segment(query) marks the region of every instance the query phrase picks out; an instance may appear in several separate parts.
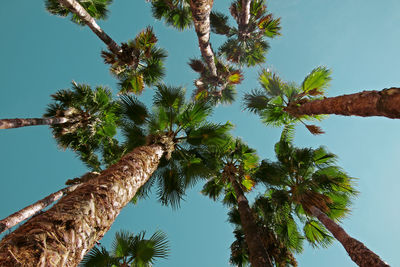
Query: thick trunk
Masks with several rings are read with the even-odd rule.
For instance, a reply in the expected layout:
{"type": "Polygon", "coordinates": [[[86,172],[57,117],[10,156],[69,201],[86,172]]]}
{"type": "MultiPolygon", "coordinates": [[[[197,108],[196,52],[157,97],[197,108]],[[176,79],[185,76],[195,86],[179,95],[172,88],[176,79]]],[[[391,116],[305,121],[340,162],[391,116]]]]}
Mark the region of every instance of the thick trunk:
{"type": "Polygon", "coordinates": [[[79,185],[74,185],[65,188],[53,193],[46,197],[16,212],[4,219],[0,221],[0,234],[7,230],[32,216],[36,214],[56,201],[66,194],[71,192],[75,190],[79,185]]]}
{"type": "Polygon", "coordinates": [[[365,91],[358,93],[327,98],[307,102],[298,106],[294,105],[290,105],[286,109],[286,111],[295,116],[304,115],[335,114],[340,115],[351,116],[351,115],[364,117],[371,116],[382,116],[395,119],[400,119],[400,88],[390,88],[379,91],[365,91]]]}
{"type": "Polygon", "coordinates": [[[214,77],[217,77],[217,71],[214,59],[214,54],[209,41],[210,39],[210,15],[213,3],[213,0],[191,0],[190,3],[195,29],[198,37],[199,45],[201,53],[211,72],[214,77]]]}
{"type": "Polygon", "coordinates": [[[0,243],[0,266],[77,266],[83,257],[103,236],[109,229],[121,210],[132,198],[140,187],[146,182],[157,167],[164,150],[161,145],[152,145],[137,148],[123,157],[120,161],[104,171],[98,176],[81,185],[73,192],[64,197],[49,210],[34,217],[3,239],[0,243]]]}
{"type": "Polygon", "coordinates": [[[313,205],[310,210],[314,216],[318,218],[319,220],[332,234],[342,245],[346,250],[350,257],[358,266],[365,267],[388,267],[389,265],[384,262],[380,257],[366,247],[364,244],[348,235],[342,227],[337,224],[324,213],[313,205]]]}
{"type": "Polygon", "coordinates": [[[6,129],[22,127],[26,126],[47,125],[63,124],[69,121],[69,119],[64,117],[58,117],[60,118],[53,117],[55,118],[25,118],[5,119],[0,119],[0,129],[6,129]]]}
{"type": "Polygon", "coordinates": [[[249,252],[249,258],[250,262],[253,267],[273,267],[271,262],[267,251],[263,244],[261,237],[259,236],[259,232],[252,212],[247,199],[245,196],[243,191],[238,183],[234,178],[230,177],[230,179],[237,197],[238,206],[241,222],[249,252]]]}
{"type": "Polygon", "coordinates": [[[76,0],[58,0],[59,3],[67,8],[72,12],[78,16],[82,21],[84,21],[87,26],[102,40],[115,55],[119,55],[121,51],[121,49],[119,45],[109,36],[105,33],[91,16],[76,0]]]}

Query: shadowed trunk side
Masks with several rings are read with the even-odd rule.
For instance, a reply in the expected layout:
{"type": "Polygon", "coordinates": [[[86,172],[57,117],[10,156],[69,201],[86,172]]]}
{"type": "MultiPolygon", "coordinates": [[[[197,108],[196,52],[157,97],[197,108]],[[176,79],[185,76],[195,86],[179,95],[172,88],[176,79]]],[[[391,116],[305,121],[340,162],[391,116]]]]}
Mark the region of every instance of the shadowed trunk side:
{"type": "Polygon", "coordinates": [[[213,0],[191,0],[190,3],[195,29],[198,37],[199,45],[202,56],[207,64],[213,76],[217,78],[217,71],[214,59],[214,54],[212,50],[210,42],[209,43],[210,37],[210,15],[213,4],[213,0]]]}
{"type": "Polygon", "coordinates": [[[379,91],[365,91],[358,93],[326,98],[319,100],[315,100],[298,104],[299,103],[294,103],[286,108],[286,111],[293,116],[309,115],[332,114],[350,116],[360,116],[364,117],[373,116],[383,116],[389,118],[396,119],[400,119],[400,88],[390,88],[379,91]]]}
{"type": "Polygon", "coordinates": [[[122,50],[121,49],[119,45],[109,36],[105,33],[87,11],[75,0],[58,0],[59,3],[67,8],[72,12],[78,16],[82,21],[84,21],[87,26],[102,40],[115,55],[119,55],[122,50]]]}
{"type": "Polygon", "coordinates": [[[74,185],[62,189],[28,206],[12,214],[6,218],[0,221],[0,234],[7,230],[32,216],[36,214],[40,211],[47,207],[65,195],[69,193],[74,191],[79,185],[74,185]]]}
{"type": "Polygon", "coordinates": [[[238,204],[238,208],[245,238],[248,247],[249,253],[249,261],[253,267],[273,267],[269,257],[268,253],[261,240],[257,226],[252,212],[247,199],[245,196],[243,191],[237,181],[230,175],[230,181],[234,189],[236,196],[238,204]]]}
{"type": "Polygon", "coordinates": [[[311,213],[329,230],[336,239],[340,242],[347,252],[352,260],[359,266],[364,267],[389,267],[380,257],[370,250],[361,242],[355,239],[348,235],[342,227],[341,227],[315,206],[312,206],[310,209],[311,213]]]}
{"type": "Polygon", "coordinates": [[[61,124],[65,123],[69,121],[69,119],[64,117],[60,117],[58,118],[25,118],[5,119],[0,119],[0,129],[7,129],[23,127],[27,126],[46,125],[50,125],[61,124]]]}
{"type": "Polygon", "coordinates": [[[77,266],[83,257],[103,236],[109,229],[123,207],[130,201],[137,191],[150,177],[157,167],[164,152],[164,147],[160,145],[150,145],[136,148],[131,152],[124,156],[121,160],[104,171],[98,176],[81,185],[73,192],[64,197],[49,210],[32,218],[1,241],[0,246],[0,266],[77,266]]]}

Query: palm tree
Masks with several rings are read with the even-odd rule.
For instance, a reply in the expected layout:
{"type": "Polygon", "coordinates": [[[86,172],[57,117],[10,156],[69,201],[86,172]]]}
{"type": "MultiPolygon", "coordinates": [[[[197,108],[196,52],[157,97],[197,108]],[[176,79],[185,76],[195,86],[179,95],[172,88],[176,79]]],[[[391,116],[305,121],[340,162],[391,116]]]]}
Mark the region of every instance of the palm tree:
{"type": "Polygon", "coordinates": [[[93,248],[83,259],[80,266],[85,267],[109,267],[118,266],[122,267],[135,266],[151,267],[156,259],[157,258],[167,258],[170,250],[166,234],[161,231],[156,231],[149,239],[145,239],[145,232],[141,232],[136,235],[125,231],[118,231],[115,235],[112,245],[112,251],[110,252],[106,250],[103,246],[93,248]]]}
{"type": "Polygon", "coordinates": [[[349,211],[350,198],[356,194],[352,184],[352,178],[334,164],[337,157],[322,147],[315,149],[301,149],[293,147],[285,133],[275,147],[275,151],[278,162],[263,161],[255,176],[269,188],[268,194],[277,205],[288,205],[295,212],[301,222],[305,222],[303,230],[306,238],[312,243],[319,243],[325,246],[331,242],[332,237],[328,235],[328,231],[340,242],[354,262],[360,266],[389,266],[359,241],[351,237],[335,222],[344,217],[349,211]]]}
{"type": "Polygon", "coordinates": [[[260,241],[261,237],[257,227],[255,219],[244,192],[250,190],[254,184],[249,176],[256,166],[258,162],[258,158],[254,150],[250,148],[240,140],[230,140],[223,146],[219,148],[213,153],[208,161],[214,160],[214,172],[210,181],[206,183],[202,192],[215,200],[221,193],[225,187],[225,195],[224,202],[233,204],[238,206],[238,210],[243,231],[249,252],[249,260],[254,267],[269,266],[273,266],[271,260],[265,247],[260,241]]]}
{"type": "Polygon", "coordinates": [[[72,13],[73,13],[71,20],[76,23],[82,25],[87,25],[107,46],[114,54],[118,55],[121,51],[121,47],[108,35],[104,32],[96,22],[95,19],[106,19],[108,11],[107,6],[111,4],[112,0],[91,0],[87,1],[77,0],[45,0],[46,9],[52,14],[61,16],[65,17],[72,13]]]}
{"type": "MultiPolygon", "coordinates": [[[[0,242],[0,266],[36,265],[40,263],[45,265],[76,266],[82,258],[109,229],[122,208],[132,200],[139,188],[145,184],[159,165],[161,159],[167,161],[176,157],[185,159],[174,163],[184,172],[196,178],[197,172],[190,169],[191,165],[198,166],[199,162],[191,152],[198,147],[220,144],[226,137],[226,132],[231,129],[231,124],[219,125],[207,123],[206,119],[212,110],[209,104],[203,102],[193,103],[185,102],[183,89],[159,85],[154,98],[155,105],[153,114],[149,114],[144,106],[131,96],[123,96],[123,101],[125,115],[123,131],[131,142],[126,145],[137,146],[130,152],[126,154],[115,164],[103,171],[96,177],[84,183],[73,192],[64,197],[50,209],[32,218],[0,242]],[[146,135],[143,129],[147,124],[146,135]]],[[[176,199],[180,199],[182,189],[176,189],[175,185],[191,186],[191,180],[186,181],[164,167],[165,172],[156,178],[159,184],[166,191],[160,192],[160,199],[166,203],[176,203],[176,199]]]]}
{"type": "Polygon", "coordinates": [[[116,147],[117,142],[113,137],[116,133],[117,124],[119,119],[118,114],[119,104],[112,99],[112,95],[110,90],[104,87],[99,86],[92,90],[88,85],[72,82],[72,89],[58,90],[52,97],[53,103],[49,104],[46,112],[44,118],[14,119],[4,119],[0,120],[0,129],[6,129],[26,126],[43,125],[49,125],[52,129],[53,134],[62,149],[70,148],[77,152],[80,157],[95,171],[99,171],[101,164],[94,152],[102,146],[106,148],[116,147]]]}
{"type": "Polygon", "coordinates": [[[390,118],[400,118],[400,88],[395,88],[385,89],[381,91],[366,91],[359,93],[334,97],[325,97],[325,91],[329,86],[331,71],[325,67],[317,67],[310,72],[305,78],[300,86],[293,83],[289,83],[285,82],[278,76],[265,69],[260,73],[259,80],[262,89],[254,90],[249,94],[245,94],[244,101],[245,107],[249,110],[259,115],[265,124],[275,126],[287,125],[292,123],[301,122],[314,134],[319,134],[324,133],[320,128],[314,125],[308,125],[303,122],[306,120],[319,120],[328,114],[333,114],[349,116],[384,116],[390,118]]]}
{"type": "MultiPolygon", "coordinates": [[[[258,228],[260,233],[260,241],[267,250],[274,265],[280,267],[293,266],[297,266],[297,261],[292,253],[301,252],[303,248],[302,245],[303,238],[300,232],[291,230],[290,226],[296,224],[288,211],[285,207],[279,207],[272,205],[271,200],[264,196],[258,196],[251,208],[258,228]]],[[[234,232],[235,240],[231,245],[231,255],[230,260],[231,264],[239,267],[250,266],[249,257],[249,250],[245,241],[245,237],[242,225],[241,224],[239,210],[235,207],[229,211],[229,222],[234,225],[234,232]]]]}
{"type": "Polygon", "coordinates": [[[145,86],[151,86],[160,82],[164,75],[164,60],[167,56],[166,51],[156,46],[157,41],[158,41],[151,27],[148,27],[141,32],[132,40],[121,44],[121,52],[117,54],[113,52],[102,51],[102,55],[105,63],[110,65],[110,72],[116,76],[120,81],[121,88],[119,93],[127,93],[132,92],[136,94],[141,94],[145,86]]]}
{"type": "Polygon", "coordinates": [[[274,19],[272,15],[267,13],[265,0],[237,0],[232,3],[230,10],[231,14],[238,26],[236,28],[229,25],[227,16],[219,12],[211,12],[211,29],[214,33],[224,35],[229,39],[218,49],[230,61],[240,65],[253,66],[265,62],[265,55],[269,48],[269,45],[265,38],[273,38],[280,35],[280,18],[274,19]]]}

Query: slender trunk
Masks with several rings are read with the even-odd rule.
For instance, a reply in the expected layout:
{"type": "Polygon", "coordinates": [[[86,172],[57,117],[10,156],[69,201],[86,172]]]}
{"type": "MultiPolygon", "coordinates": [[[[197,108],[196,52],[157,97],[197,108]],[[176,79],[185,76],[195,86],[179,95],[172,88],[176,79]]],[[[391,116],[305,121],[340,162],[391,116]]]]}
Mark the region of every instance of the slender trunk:
{"type": "Polygon", "coordinates": [[[104,32],[89,13],[75,0],[58,0],[59,3],[67,8],[81,19],[108,47],[115,55],[119,55],[121,51],[121,47],[108,35],[104,32]]]}
{"type": "Polygon", "coordinates": [[[132,198],[140,187],[146,182],[157,167],[160,159],[164,152],[163,145],[150,145],[136,148],[125,156],[117,163],[113,165],[96,177],[84,183],[73,192],[64,197],[49,210],[32,218],[5,238],[0,243],[0,266],[77,266],[83,257],[109,229],[121,210],[132,198]]]}
{"type": "Polygon", "coordinates": [[[315,206],[311,206],[310,210],[313,215],[319,219],[319,220],[333,235],[342,245],[346,250],[350,257],[358,266],[365,267],[388,267],[389,265],[384,262],[380,257],[366,247],[364,244],[348,235],[342,227],[341,227],[315,206]]]}
{"type": "Polygon", "coordinates": [[[241,5],[242,3],[242,9],[239,22],[240,22],[238,26],[239,30],[240,36],[244,37],[247,32],[247,30],[250,18],[250,8],[252,0],[242,0],[241,5]]]}
{"type": "Polygon", "coordinates": [[[213,3],[213,0],[191,0],[190,3],[194,24],[196,32],[198,37],[199,45],[201,53],[211,72],[214,77],[217,77],[217,71],[214,59],[214,54],[210,42],[210,15],[213,3]]]}
{"type": "Polygon", "coordinates": [[[40,211],[47,207],[59,199],[63,196],[75,190],[79,185],[74,185],[62,189],[54,193],[53,193],[46,197],[16,212],[4,219],[0,221],[0,234],[7,230],[32,216],[36,214],[40,211]]]}
{"type": "Polygon", "coordinates": [[[54,117],[52,118],[25,118],[5,119],[0,119],[0,129],[6,129],[23,127],[27,126],[46,125],[50,125],[61,124],[65,123],[69,121],[69,119],[65,117],[54,117]]]}
{"type": "Polygon", "coordinates": [[[273,267],[266,249],[264,246],[261,238],[252,212],[247,199],[244,194],[242,189],[234,177],[230,176],[230,180],[236,194],[241,222],[249,252],[249,258],[250,262],[253,267],[273,267]]]}
{"type": "Polygon", "coordinates": [[[334,114],[348,116],[352,115],[365,117],[370,116],[382,116],[394,119],[400,119],[400,88],[390,88],[379,91],[365,91],[358,93],[326,98],[319,100],[310,101],[297,106],[296,104],[287,106],[286,111],[294,116],[305,115],[334,114]]]}

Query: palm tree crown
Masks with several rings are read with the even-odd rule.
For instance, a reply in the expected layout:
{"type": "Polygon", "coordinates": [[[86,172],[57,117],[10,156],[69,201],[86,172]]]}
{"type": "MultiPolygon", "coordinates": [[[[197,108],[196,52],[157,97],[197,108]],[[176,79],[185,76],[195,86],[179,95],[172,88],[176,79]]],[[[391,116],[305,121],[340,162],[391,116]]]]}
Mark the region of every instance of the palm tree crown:
{"type": "Polygon", "coordinates": [[[269,45],[265,38],[273,38],[280,35],[280,18],[274,19],[272,14],[268,14],[266,9],[265,0],[254,0],[250,2],[249,10],[246,10],[246,6],[242,5],[243,0],[237,0],[232,3],[230,10],[231,14],[237,23],[236,28],[229,25],[227,16],[219,12],[212,12],[210,17],[211,21],[211,29],[214,33],[227,36],[227,41],[219,48],[220,52],[230,61],[240,65],[253,66],[265,62],[265,55],[269,48],[269,45]],[[248,11],[248,20],[244,19],[248,11]]]}
{"type": "Polygon", "coordinates": [[[119,107],[118,103],[112,99],[112,95],[110,90],[104,87],[98,86],[94,91],[88,85],[72,82],[72,89],[61,90],[52,95],[54,102],[49,104],[46,112],[43,116],[50,117],[66,117],[71,118],[68,122],[61,124],[51,125],[52,130],[55,138],[60,147],[73,149],[89,167],[98,172],[102,164],[108,164],[112,163],[112,157],[123,152],[117,149],[118,142],[113,138],[116,134],[119,117],[118,113],[119,107]],[[113,151],[115,152],[110,154],[106,153],[102,163],[94,151],[100,150],[109,152],[113,151]]]}
{"type": "Polygon", "coordinates": [[[233,127],[228,123],[221,125],[207,122],[206,118],[212,113],[212,104],[203,101],[193,102],[186,102],[184,89],[177,87],[171,87],[164,85],[158,85],[154,98],[153,112],[149,112],[146,107],[135,98],[127,95],[122,96],[121,103],[123,110],[122,131],[126,139],[125,145],[128,152],[135,147],[145,144],[163,142],[162,139],[169,139],[169,142],[164,142],[167,153],[161,160],[157,170],[146,184],[141,189],[138,195],[146,196],[154,183],[158,185],[157,193],[160,200],[165,205],[169,204],[173,207],[177,207],[184,194],[186,188],[193,185],[198,179],[206,177],[208,171],[201,157],[201,152],[222,143],[226,138],[227,132],[233,127]]]}
{"type": "Polygon", "coordinates": [[[285,82],[277,75],[272,73],[267,69],[262,70],[259,76],[259,82],[262,89],[253,90],[250,94],[246,94],[244,98],[244,104],[246,109],[259,115],[266,125],[279,126],[293,124],[297,122],[303,123],[312,134],[320,134],[324,132],[318,127],[314,125],[306,125],[303,120],[320,120],[325,117],[318,115],[310,116],[306,115],[292,116],[287,110],[288,106],[301,104],[301,103],[321,98],[325,94],[324,90],[329,87],[330,78],[331,71],[325,67],[318,67],[312,70],[310,74],[306,76],[301,85],[299,86],[294,83],[289,83],[285,82]]]}
{"type": "Polygon", "coordinates": [[[151,267],[157,258],[167,258],[170,252],[169,245],[166,234],[161,231],[156,231],[149,239],[145,239],[145,232],[141,232],[136,235],[125,231],[120,231],[115,234],[115,237],[112,243],[112,248],[111,252],[107,251],[103,246],[93,248],[83,259],[80,266],[85,267],[114,267],[119,266],[123,267],[127,266],[138,267],[151,267]]]}
{"type": "MultiPolygon", "coordinates": [[[[357,194],[353,186],[353,178],[349,177],[344,171],[334,164],[337,157],[322,147],[316,149],[306,148],[301,149],[293,147],[288,137],[291,130],[284,132],[281,139],[275,146],[275,151],[278,162],[271,162],[267,160],[262,161],[260,167],[255,175],[257,181],[262,182],[269,188],[265,195],[270,198],[272,205],[284,207],[297,216],[299,220],[303,225],[303,232],[306,239],[314,246],[321,245],[325,247],[332,242],[332,238],[324,226],[318,221],[314,219],[310,211],[311,207],[316,207],[325,213],[332,219],[339,220],[345,216],[349,211],[349,206],[351,203],[351,198],[357,194]]],[[[293,231],[297,231],[297,227],[292,225],[293,231]]]]}
{"type": "Polygon", "coordinates": [[[193,25],[192,14],[190,6],[190,0],[151,0],[152,8],[152,12],[154,17],[159,20],[164,19],[166,24],[174,27],[180,30],[185,30],[183,29],[189,28],[193,25]]]}

